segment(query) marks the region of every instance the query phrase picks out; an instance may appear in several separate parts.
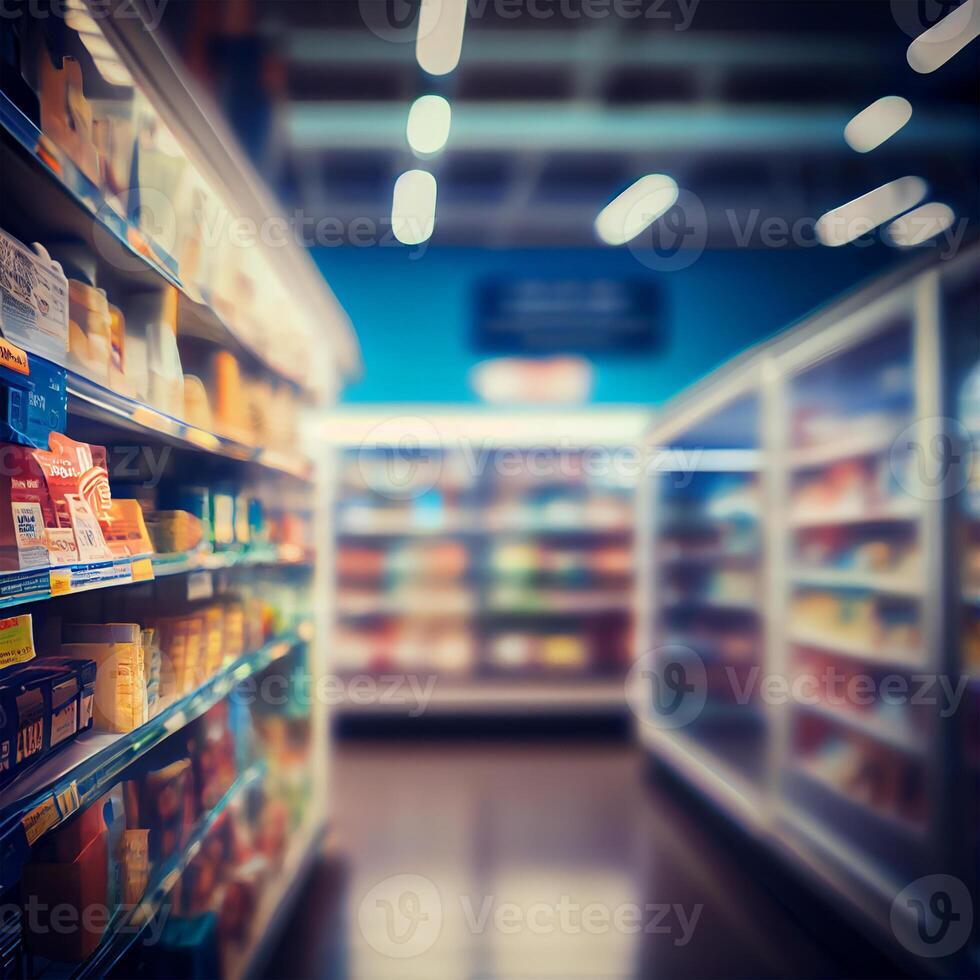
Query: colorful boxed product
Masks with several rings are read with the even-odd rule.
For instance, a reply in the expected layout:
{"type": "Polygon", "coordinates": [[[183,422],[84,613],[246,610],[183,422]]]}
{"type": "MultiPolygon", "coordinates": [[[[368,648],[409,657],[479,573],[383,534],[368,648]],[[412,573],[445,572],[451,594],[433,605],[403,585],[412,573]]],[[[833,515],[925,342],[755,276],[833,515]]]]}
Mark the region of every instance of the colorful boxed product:
{"type": "Polygon", "coordinates": [[[186,511],[180,510],[152,511],[144,515],[146,526],[156,552],[163,554],[190,552],[196,550],[204,541],[205,527],[200,518],[186,511]]]}
{"type": "Polygon", "coordinates": [[[131,822],[135,821],[142,828],[148,830],[148,849],[150,861],[157,864],[176,852],[183,843],[190,823],[188,800],[191,766],[190,760],[183,759],[148,773],[132,788],[137,802],[135,812],[128,810],[131,822]]]}
{"type": "Polygon", "coordinates": [[[148,720],[147,689],[147,673],[142,642],[142,632],[139,624],[62,624],[63,640],[60,653],[63,658],[93,660],[98,666],[94,703],[94,725],[101,731],[124,733],[134,730],[148,720]]]}
{"type": "Polygon", "coordinates": [[[97,664],[91,660],[57,657],[59,656],[44,657],[44,662],[49,665],[68,669],[74,672],[77,679],[78,691],[78,708],[77,712],[78,722],[77,728],[79,733],[83,733],[92,727],[94,723],[94,709],[95,689],[97,677],[97,664]]]}
{"type": "Polygon", "coordinates": [[[79,708],[79,675],[71,669],[44,662],[13,670],[0,678],[0,786],[6,785],[41,762],[59,747],[69,743],[78,734],[79,708]]]}
{"type": "Polygon", "coordinates": [[[110,833],[103,814],[104,807],[101,799],[62,828],[58,828],[42,842],[24,869],[21,881],[21,898],[35,909],[37,930],[25,929],[24,941],[28,950],[47,959],[64,962],[80,962],[92,954],[101,940],[106,922],[105,917],[89,915],[86,911],[95,907],[108,909],[109,887],[110,833]],[[75,910],[76,929],[56,928],[53,919],[55,913],[67,907],[75,910]]]}
{"type": "Polygon", "coordinates": [[[155,549],[145,522],[142,508],[138,500],[128,498],[112,499],[106,518],[100,522],[108,546],[114,555],[121,557],[135,557],[153,554],[155,549]]]}
{"type": "Polygon", "coordinates": [[[16,239],[0,230],[0,332],[9,342],[61,365],[65,364],[68,347],[68,329],[69,315],[68,284],[60,265],[52,260],[41,246],[35,244],[33,252],[16,239]]]}
{"type": "Polygon", "coordinates": [[[0,440],[35,447],[47,446],[51,431],[61,431],[65,428],[67,413],[67,371],[41,358],[29,355],[9,342],[0,339],[0,440]]]}
{"type": "Polygon", "coordinates": [[[69,337],[68,366],[104,386],[108,386],[112,327],[112,320],[105,290],[75,279],[69,279],[69,337]]]}
{"type": "Polygon", "coordinates": [[[39,58],[39,93],[42,130],[94,185],[100,185],[101,171],[98,152],[93,138],[93,116],[91,107],[84,94],[81,65],[73,58],[65,56],[57,67],[47,52],[42,51],[39,58]]]}

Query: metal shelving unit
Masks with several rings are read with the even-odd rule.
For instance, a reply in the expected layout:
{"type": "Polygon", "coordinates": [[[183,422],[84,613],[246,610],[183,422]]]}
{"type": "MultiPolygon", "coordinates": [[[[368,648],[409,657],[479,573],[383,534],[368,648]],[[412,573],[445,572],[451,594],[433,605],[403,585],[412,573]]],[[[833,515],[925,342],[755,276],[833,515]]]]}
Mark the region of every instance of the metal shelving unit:
{"type": "MultiPolygon", "coordinates": [[[[116,612],[130,601],[163,610],[164,597],[189,601],[212,596],[213,579],[261,574],[291,584],[297,568],[312,576],[311,594],[319,589],[305,619],[287,610],[265,644],[225,664],[197,688],[167,704],[145,724],[124,735],[88,731],[0,792],[0,888],[15,886],[36,844],[98,799],[209,711],[267,670],[305,670],[314,684],[326,673],[332,521],[328,463],[321,454],[249,444],[245,439],[205,430],[70,371],[68,375],[68,434],[114,444],[166,445],[179,472],[209,486],[234,479],[281,509],[312,516],[309,550],[260,547],[144,556],[87,565],[0,575],[0,607],[52,617],[79,592],[99,593],[81,601],[116,612]]],[[[207,283],[183,274],[177,259],[142,230],[136,213],[124,214],[39,127],[0,92],[0,227],[28,242],[70,241],[87,252],[109,297],[177,290],[177,339],[182,355],[226,350],[267,383],[286,386],[309,416],[331,403],[344,380],[359,369],[358,347],[348,320],[306,251],[289,243],[254,245],[262,271],[291,304],[282,306],[278,329],[262,332],[254,321],[235,322],[207,283]],[[294,353],[301,337],[307,337],[301,358],[294,353]]],[[[279,210],[205,95],[195,89],[164,45],[159,31],[148,29],[141,0],[126,8],[87,12],[82,3],[71,3],[69,30],[87,23],[138,94],[173,137],[188,165],[232,214],[261,224],[278,218],[279,210]]],[[[223,965],[229,978],[257,973],[296,888],[317,850],[329,819],[327,706],[315,697],[309,708],[305,811],[285,851],[284,862],[265,879],[251,933],[223,965]]],[[[131,921],[114,918],[94,953],[81,963],[42,965],[48,976],[67,968],[72,975],[106,975],[139,946],[139,929],[164,905],[214,827],[247,796],[278,776],[246,747],[236,746],[236,779],[214,806],[198,814],[196,826],[155,874],[131,921]]],[[[114,86],[98,81],[101,92],[114,86]]]]}
{"type": "Polygon", "coordinates": [[[885,678],[946,678],[954,685],[976,673],[977,650],[969,599],[976,582],[962,581],[959,559],[970,557],[970,493],[954,482],[963,470],[932,474],[923,453],[947,445],[953,464],[971,451],[953,394],[972,381],[975,403],[980,343],[979,250],[975,245],[947,263],[921,263],[859,291],[735,360],[665,408],[645,441],[657,464],[640,491],[637,609],[641,617],[637,651],[662,681],[667,661],[685,663],[681,643],[698,655],[687,676],[706,689],[705,710],[675,727],[647,694],[650,709],[637,728],[646,745],[685,775],[735,821],[770,844],[779,855],[808,870],[831,899],[863,917],[883,946],[933,972],[961,976],[965,952],[921,961],[895,939],[912,914],[896,897],[926,875],[947,873],[976,886],[978,776],[968,768],[969,744],[980,732],[980,699],[963,701],[956,711],[884,702],[885,678]],[[762,639],[750,666],[785,683],[761,706],[751,754],[752,776],[733,746],[744,738],[748,704],[719,716],[713,712],[712,662],[738,647],[735,618],[707,643],[704,611],[693,628],[671,632],[677,565],[691,567],[687,581],[695,586],[727,560],[724,543],[711,539],[703,489],[714,452],[750,448],[758,451],[759,587],[754,603],[762,639]],[[803,682],[832,675],[876,685],[870,702],[828,698],[829,685],[811,696],[803,682]],[[739,431],[740,405],[750,400],[757,409],[751,426],[739,431]],[[687,515],[678,540],[664,514],[687,515]],[[696,542],[686,559],[677,541],[696,542]]]}
{"type": "MultiPolygon", "coordinates": [[[[596,429],[573,412],[514,421],[505,414],[430,413],[421,433],[430,441],[405,454],[401,436],[376,422],[406,414],[380,411],[361,421],[345,414],[333,427],[332,437],[341,455],[336,546],[341,557],[337,579],[338,651],[364,649],[364,656],[348,657],[337,667],[342,674],[417,675],[435,680],[423,710],[433,716],[572,714],[622,715],[626,710],[622,679],[627,666],[633,529],[629,521],[634,479],[609,471],[595,478],[575,468],[583,452],[629,448],[646,417],[639,413],[613,413],[596,429]],[[449,548],[446,567],[429,568],[424,555],[449,548]],[[360,572],[347,568],[346,555],[376,558],[360,572]],[[566,661],[548,655],[562,643],[576,650],[566,661]],[[501,652],[507,641],[528,655],[508,660],[501,652]],[[623,564],[618,571],[596,558],[604,550],[623,564]],[[537,475],[521,453],[533,452],[545,473],[537,475]],[[404,469],[404,481],[386,485],[404,469]],[[602,513],[589,506],[609,505],[602,513]]],[[[359,705],[350,700],[341,707],[344,715],[415,716],[413,703],[359,705]]]]}

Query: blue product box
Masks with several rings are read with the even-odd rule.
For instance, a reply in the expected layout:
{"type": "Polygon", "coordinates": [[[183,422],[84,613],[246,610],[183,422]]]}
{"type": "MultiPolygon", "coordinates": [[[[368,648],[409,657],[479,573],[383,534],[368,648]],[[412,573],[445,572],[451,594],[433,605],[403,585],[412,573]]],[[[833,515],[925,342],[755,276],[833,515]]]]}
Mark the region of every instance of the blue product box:
{"type": "Polygon", "coordinates": [[[65,432],[67,411],[67,371],[42,358],[27,354],[0,340],[0,441],[15,443],[32,447],[47,448],[49,432],[65,432]],[[25,358],[28,371],[23,370],[25,358]]]}

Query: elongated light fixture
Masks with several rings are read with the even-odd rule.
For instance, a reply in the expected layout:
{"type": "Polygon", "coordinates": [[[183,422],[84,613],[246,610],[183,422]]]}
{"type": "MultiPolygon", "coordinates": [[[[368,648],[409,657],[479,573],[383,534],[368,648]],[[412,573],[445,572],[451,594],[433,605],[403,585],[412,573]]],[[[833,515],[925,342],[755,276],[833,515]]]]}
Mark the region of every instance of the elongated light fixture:
{"type": "Polygon", "coordinates": [[[912,106],[907,100],[899,96],[885,96],[875,101],[853,117],[844,129],[844,137],[849,146],[857,152],[866,153],[881,145],[904,127],[912,117],[912,106]]]}
{"type": "Polygon", "coordinates": [[[829,211],[820,218],[816,226],[817,237],[823,244],[834,247],[849,243],[921,202],[928,192],[927,184],[923,179],[913,176],[906,176],[885,184],[851,201],[829,211]]]}
{"type": "Polygon", "coordinates": [[[454,70],[459,62],[467,9],[467,0],[422,0],[417,28],[416,57],[421,69],[432,75],[444,75],[454,70]]]}
{"type": "Polygon", "coordinates": [[[448,140],[451,122],[451,105],[446,99],[438,95],[424,95],[417,99],[410,108],[407,124],[407,137],[409,145],[416,154],[422,156],[431,156],[441,151],[448,140]]]}
{"type": "Polygon", "coordinates": [[[598,237],[606,244],[616,246],[625,244],[633,239],[671,208],[678,198],[679,190],[674,178],[661,174],[651,174],[641,178],[621,193],[600,212],[595,221],[595,227],[598,237]]]}
{"type": "Polygon", "coordinates": [[[980,0],[967,0],[912,41],[907,50],[907,62],[917,72],[923,74],[935,71],[980,35],[980,0]]]}
{"type": "Polygon", "coordinates": [[[952,226],[955,220],[955,214],[948,205],[938,202],[928,202],[897,218],[886,229],[887,236],[893,244],[902,247],[913,247],[924,243],[942,233],[952,226]]]}
{"type": "Polygon", "coordinates": [[[402,243],[408,245],[417,245],[426,241],[433,235],[437,194],[437,184],[433,175],[426,170],[408,170],[399,176],[394,187],[392,210],[392,229],[395,236],[402,243]]]}

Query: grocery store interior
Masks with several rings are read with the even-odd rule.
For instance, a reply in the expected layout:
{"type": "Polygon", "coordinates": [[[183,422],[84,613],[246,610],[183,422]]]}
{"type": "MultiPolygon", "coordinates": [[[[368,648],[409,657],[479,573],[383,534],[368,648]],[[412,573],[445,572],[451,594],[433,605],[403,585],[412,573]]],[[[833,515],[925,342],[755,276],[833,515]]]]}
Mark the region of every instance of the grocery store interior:
{"type": "Polygon", "coordinates": [[[980,0],[0,0],[0,980],[80,977],[365,980],[969,980],[980,966],[980,0]]]}

